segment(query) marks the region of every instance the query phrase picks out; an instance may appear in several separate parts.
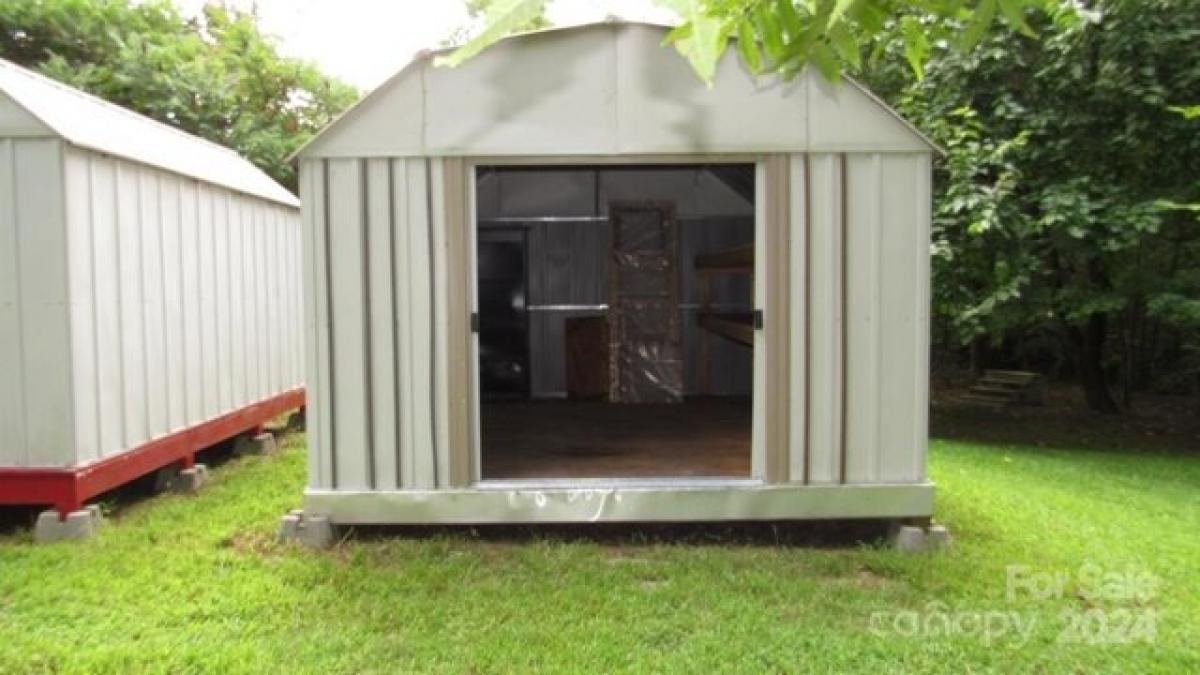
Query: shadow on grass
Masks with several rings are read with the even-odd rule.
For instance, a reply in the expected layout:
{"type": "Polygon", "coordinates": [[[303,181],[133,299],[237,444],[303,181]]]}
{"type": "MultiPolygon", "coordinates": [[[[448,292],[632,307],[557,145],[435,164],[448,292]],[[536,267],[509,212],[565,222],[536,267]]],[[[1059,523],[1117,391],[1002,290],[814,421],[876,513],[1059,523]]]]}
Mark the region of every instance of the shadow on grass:
{"type": "Polygon", "coordinates": [[[930,433],[933,438],[987,445],[1009,445],[1136,454],[1163,454],[1200,456],[1200,410],[1194,397],[1141,395],[1133,408],[1118,415],[1104,415],[1088,412],[1076,387],[1056,383],[1049,388],[1045,405],[997,408],[970,404],[961,399],[962,389],[943,389],[935,393],[931,408],[930,433]]]}
{"type": "MultiPolygon", "coordinates": [[[[87,501],[91,504],[99,504],[106,515],[123,510],[131,505],[155,496],[162,493],[157,478],[158,471],[153,471],[87,501]]],[[[30,506],[0,506],[0,536],[11,535],[25,529],[31,529],[35,523],[39,513],[48,508],[48,504],[30,506]]],[[[233,459],[234,440],[232,439],[199,451],[196,455],[196,462],[206,465],[210,470],[219,468],[233,459]]]]}
{"type": "Polygon", "coordinates": [[[558,543],[592,543],[605,546],[648,546],[666,544],[768,547],[842,548],[879,544],[885,537],[890,523],[880,520],[840,520],[836,521],[746,521],[714,523],[591,523],[542,525],[372,526],[347,528],[341,535],[354,541],[375,541],[399,538],[418,540],[449,539],[490,543],[527,543],[537,541],[550,541],[558,543]]]}

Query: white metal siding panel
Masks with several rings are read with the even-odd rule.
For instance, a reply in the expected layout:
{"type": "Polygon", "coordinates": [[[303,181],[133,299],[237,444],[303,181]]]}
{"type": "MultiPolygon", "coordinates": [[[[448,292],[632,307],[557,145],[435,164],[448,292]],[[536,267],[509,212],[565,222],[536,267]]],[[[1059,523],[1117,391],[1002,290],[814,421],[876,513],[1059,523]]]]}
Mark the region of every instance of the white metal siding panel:
{"type": "Polygon", "coordinates": [[[916,353],[913,365],[916,385],[912,401],[915,422],[913,430],[913,445],[916,470],[914,476],[915,481],[925,481],[927,476],[927,462],[929,431],[930,334],[931,284],[932,157],[926,153],[916,157],[915,183],[916,196],[915,209],[916,229],[914,235],[916,292],[914,297],[916,320],[913,325],[916,336],[916,353]]]}
{"type": "Polygon", "coordinates": [[[398,248],[398,271],[403,271],[407,293],[401,333],[406,343],[402,347],[406,357],[402,365],[406,387],[402,393],[407,402],[404,419],[408,421],[403,457],[402,478],[404,488],[426,489],[434,487],[434,453],[436,449],[434,436],[433,337],[434,321],[432,273],[429,162],[421,158],[395,161],[397,167],[404,166],[404,172],[397,172],[397,177],[403,175],[406,185],[402,188],[398,182],[395,191],[397,199],[404,199],[396,204],[396,214],[404,214],[405,222],[402,231],[407,233],[405,246],[398,248]]]}
{"type": "Polygon", "coordinates": [[[362,163],[358,160],[330,160],[328,164],[330,285],[332,333],[332,391],[335,421],[333,444],[335,456],[335,485],[341,489],[370,488],[370,476],[368,436],[369,414],[368,407],[366,345],[367,298],[364,286],[364,216],[362,163]]]}
{"type": "Polygon", "coordinates": [[[882,319],[880,290],[883,253],[882,179],[881,158],[878,154],[847,155],[846,191],[846,380],[845,481],[852,483],[873,482],[879,480],[881,369],[881,344],[889,328],[882,319]]]}
{"type": "MultiPolygon", "coordinates": [[[[246,324],[248,307],[252,306],[247,300],[245,292],[248,262],[248,252],[246,248],[247,218],[247,202],[235,199],[229,205],[229,228],[228,255],[230,293],[229,298],[230,327],[229,336],[232,346],[232,370],[229,377],[234,406],[243,406],[253,402],[254,398],[247,389],[247,371],[250,351],[246,324]]],[[[278,264],[285,264],[287,260],[280,260],[278,264]]]]}
{"type": "Polygon", "coordinates": [[[808,147],[811,152],[931,152],[931,146],[898,116],[852,82],[831,83],[810,69],[797,78],[807,83],[808,95],[808,147]]]}
{"type": "MultiPolygon", "coordinates": [[[[424,82],[425,146],[439,154],[607,154],[615,151],[615,54],[611,30],[598,30],[575,33],[546,33],[533,40],[505,40],[458,68],[441,68],[425,63],[420,72],[424,82]]],[[[382,96],[372,103],[397,105],[397,98],[382,96]]],[[[373,115],[378,121],[389,118],[373,115]]]]}
{"type": "Polygon", "coordinates": [[[25,428],[28,447],[28,463],[33,466],[54,466],[74,463],[73,397],[71,391],[71,352],[69,323],[66,218],[63,196],[63,145],[57,139],[15,140],[14,147],[15,183],[14,196],[19,264],[21,341],[24,369],[25,428]]]}
{"type": "MultiPolygon", "coordinates": [[[[294,361],[299,340],[253,345],[237,340],[233,276],[239,264],[241,226],[229,216],[263,200],[177,177],[170,173],[109,158],[53,140],[0,140],[0,197],[15,194],[0,211],[0,271],[0,318],[0,358],[20,358],[17,378],[3,378],[0,402],[6,403],[3,436],[20,439],[20,458],[7,441],[2,461],[7,465],[64,466],[84,464],[129,450],[167,433],[223,415],[251,401],[235,401],[232,374],[250,351],[274,350],[279,376],[255,401],[289,391],[303,376],[282,377],[284,360],[294,361]],[[36,390],[23,382],[25,372],[39,372],[36,390]],[[48,189],[56,183],[69,187],[65,201],[62,189],[48,189]]],[[[263,287],[282,297],[295,273],[295,261],[286,260],[288,250],[298,254],[299,228],[293,211],[271,204],[271,249],[265,259],[254,262],[261,270],[263,287]]],[[[270,314],[281,327],[297,322],[287,303],[276,297],[268,306],[265,296],[248,308],[252,314],[270,314]]]]}
{"type": "Polygon", "coordinates": [[[145,437],[148,429],[147,418],[142,275],[140,213],[138,191],[138,168],[119,161],[116,166],[114,187],[116,191],[117,213],[117,264],[119,272],[120,344],[124,391],[125,432],[122,447],[128,447],[145,437]]]}
{"type": "Polygon", "coordinates": [[[189,425],[204,420],[203,355],[201,269],[201,252],[202,230],[199,220],[200,186],[193,181],[183,180],[181,188],[181,224],[183,287],[185,311],[184,316],[184,348],[186,366],[185,383],[185,399],[186,421],[189,425]]]}
{"type": "MultiPolygon", "coordinates": [[[[615,29],[617,72],[616,116],[618,153],[761,152],[795,151],[806,148],[806,89],[801,78],[788,83],[774,81],[768,86],[755,80],[744,68],[736,54],[727,53],[719,63],[712,87],[708,87],[697,78],[686,61],[673,49],[662,45],[663,29],[654,26],[626,25],[615,29]]],[[[594,88],[603,87],[603,71],[592,74],[594,88]]],[[[580,39],[574,47],[581,50],[590,48],[580,39]]]]}
{"type": "Polygon", "coordinates": [[[819,484],[835,483],[841,481],[843,373],[843,230],[841,157],[833,154],[809,155],[809,259],[810,263],[808,301],[809,340],[808,475],[810,483],[819,484]]]}
{"type": "Polygon", "coordinates": [[[309,405],[309,413],[306,420],[309,458],[309,486],[316,488],[333,488],[332,480],[330,430],[331,408],[329,400],[329,354],[328,343],[329,319],[327,298],[325,242],[326,192],[324,178],[324,161],[302,161],[300,168],[300,176],[304,244],[303,266],[307,398],[309,405]]]}
{"type": "Polygon", "coordinates": [[[88,154],[92,250],[92,301],[94,305],[95,329],[94,358],[97,371],[97,398],[100,458],[108,456],[125,448],[126,425],[121,302],[121,273],[119,261],[120,239],[118,229],[116,160],[88,154]]]}
{"type": "Polygon", "coordinates": [[[374,467],[374,487],[378,489],[395,489],[398,484],[398,412],[396,369],[396,330],[393,256],[394,246],[392,214],[393,195],[389,160],[369,160],[367,164],[367,264],[369,292],[370,332],[369,338],[371,401],[371,445],[374,467]]]}
{"type": "Polygon", "coordinates": [[[922,478],[925,441],[926,389],[928,339],[925,326],[926,270],[929,254],[925,221],[925,185],[928,181],[928,166],[923,155],[886,155],[882,157],[882,192],[880,200],[883,217],[881,237],[880,283],[881,353],[879,379],[880,435],[878,480],[885,482],[914,482],[922,478]]]}
{"type": "Polygon", "coordinates": [[[186,358],[184,346],[184,316],[186,308],[183,286],[183,269],[182,260],[184,253],[181,224],[181,190],[179,177],[164,173],[160,178],[160,222],[162,243],[163,295],[164,302],[167,420],[168,431],[176,431],[186,426],[186,358]]]}
{"type": "Polygon", "coordinates": [[[157,175],[155,171],[143,166],[139,170],[139,196],[142,251],[143,323],[145,342],[145,372],[147,391],[148,438],[155,438],[170,430],[167,415],[169,385],[167,380],[168,364],[166,360],[164,291],[163,286],[163,252],[161,242],[162,223],[157,175]]]}
{"type": "Polygon", "coordinates": [[[810,197],[808,193],[808,167],[805,155],[791,155],[789,176],[790,180],[789,229],[788,233],[790,269],[788,293],[790,330],[789,387],[789,477],[792,482],[806,481],[808,477],[809,412],[808,405],[808,333],[809,329],[808,244],[810,223],[807,210],[810,197]]]}
{"type": "Polygon", "coordinates": [[[24,384],[27,376],[23,353],[21,325],[20,247],[19,230],[17,225],[15,143],[10,139],[0,139],[0,374],[0,442],[0,462],[11,465],[23,465],[27,463],[27,436],[26,432],[24,384]]]}
{"type": "Polygon", "coordinates": [[[447,220],[444,206],[446,202],[444,159],[434,158],[428,161],[429,196],[428,205],[432,254],[432,288],[433,318],[431,351],[433,370],[433,378],[434,466],[434,487],[444,487],[447,483],[449,468],[450,437],[449,404],[449,363],[450,357],[447,342],[449,330],[448,265],[448,254],[447,220]]]}
{"type": "Polygon", "coordinates": [[[0,91],[0,137],[12,138],[55,135],[50,128],[9,96],[0,91]]]}
{"type": "Polygon", "coordinates": [[[96,327],[94,288],[93,279],[92,200],[89,161],[86,153],[67,147],[64,159],[64,197],[66,201],[71,340],[72,389],[75,418],[75,462],[85,463],[99,459],[101,447],[98,406],[98,366],[95,353],[96,327]]]}

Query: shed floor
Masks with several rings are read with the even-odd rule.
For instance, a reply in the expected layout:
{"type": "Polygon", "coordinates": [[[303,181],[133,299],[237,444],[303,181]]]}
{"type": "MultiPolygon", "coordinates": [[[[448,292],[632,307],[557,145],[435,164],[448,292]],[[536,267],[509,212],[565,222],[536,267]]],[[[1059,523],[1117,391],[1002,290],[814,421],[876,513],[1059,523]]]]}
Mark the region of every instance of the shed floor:
{"type": "Polygon", "coordinates": [[[615,404],[600,402],[486,402],[481,405],[482,455],[482,477],[486,479],[725,477],[749,478],[751,470],[751,400],[747,398],[697,398],[681,404],[615,404]]]}

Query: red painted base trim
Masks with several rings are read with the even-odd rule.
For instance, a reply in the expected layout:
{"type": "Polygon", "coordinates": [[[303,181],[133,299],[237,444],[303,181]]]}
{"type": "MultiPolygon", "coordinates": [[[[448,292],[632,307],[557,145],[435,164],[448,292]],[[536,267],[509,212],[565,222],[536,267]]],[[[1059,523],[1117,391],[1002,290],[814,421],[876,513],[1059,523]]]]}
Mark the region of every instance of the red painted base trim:
{"type": "Polygon", "coordinates": [[[193,464],[196,452],[249,431],[261,429],[263,424],[286,411],[305,407],[305,390],[300,388],[275,396],[194,426],[156,439],[132,449],[88,465],[63,468],[0,468],[0,505],[51,505],[63,516],[82,507],[87,500],[156,470],[177,463],[186,468],[193,464]]]}

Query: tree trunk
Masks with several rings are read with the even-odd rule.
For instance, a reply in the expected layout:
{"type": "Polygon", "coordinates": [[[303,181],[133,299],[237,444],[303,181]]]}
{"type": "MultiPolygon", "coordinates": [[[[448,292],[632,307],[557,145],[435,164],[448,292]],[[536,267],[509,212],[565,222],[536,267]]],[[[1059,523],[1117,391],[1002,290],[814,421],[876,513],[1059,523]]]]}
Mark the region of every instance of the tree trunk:
{"type": "Polygon", "coordinates": [[[1069,330],[1077,351],[1078,373],[1088,407],[1091,411],[1103,414],[1119,414],[1120,410],[1111,396],[1103,368],[1103,357],[1107,331],[1107,316],[1102,313],[1090,314],[1083,328],[1072,326],[1069,330]]]}

